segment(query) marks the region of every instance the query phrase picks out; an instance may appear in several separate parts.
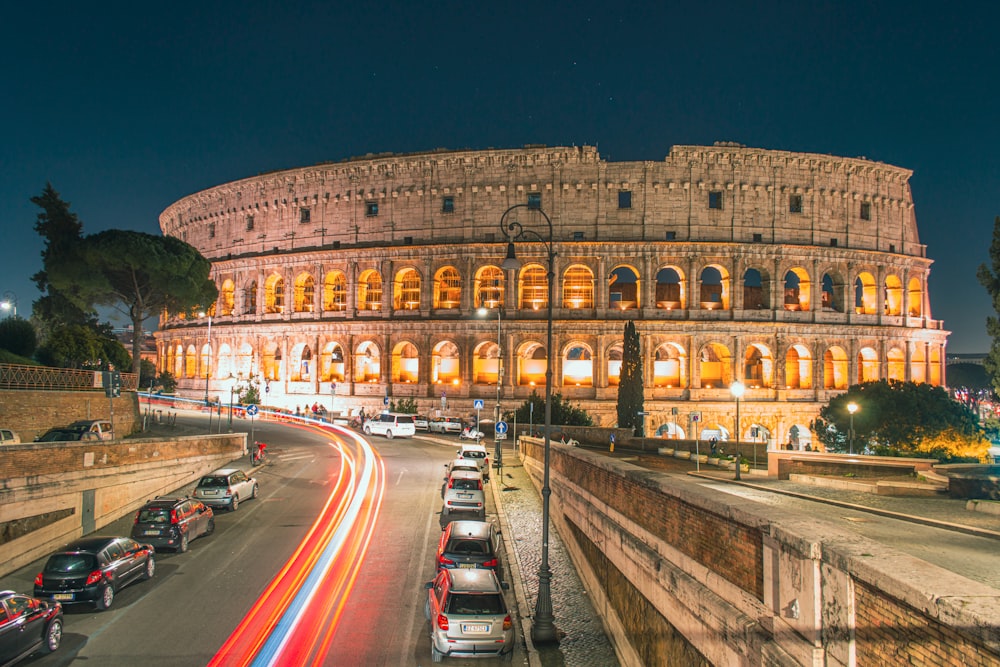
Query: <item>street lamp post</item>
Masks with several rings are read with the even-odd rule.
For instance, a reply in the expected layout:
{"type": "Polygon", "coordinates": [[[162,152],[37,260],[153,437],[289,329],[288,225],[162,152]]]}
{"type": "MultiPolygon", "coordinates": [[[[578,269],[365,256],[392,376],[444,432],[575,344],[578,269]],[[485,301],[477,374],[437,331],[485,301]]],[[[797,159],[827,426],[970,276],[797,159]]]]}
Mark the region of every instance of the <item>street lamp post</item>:
{"type": "MultiPolygon", "coordinates": [[[[502,449],[499,434],[496,430],[496,425],[500,423],[501,419],[501,401],[502,385],[504,373],[502,335],[501,325],[502,319],[502,307],[499,303],[497,307],[498,322],[497,335],[497,344],[498,348],[497,357],[497,385],[494,421],[495,452],[494,455],[494,467],[498,469],[502,468],[502,449]]],[[[485,308],[479,308],[479,314],[485,316],[490,312],[485,308]]]]}
{"type": "Polygon", "coordinates": [[[849,441],[849,454],[853,455],[853,448],[855,432],[854,429],[854,414],[858,411],[859,407],[856,403],[851,402],[846,406],[850,416],[849,441]]]}
{"type": "Polygon", "coordinates": [[[0,301],[0,309],[7,311],[11,314],[7,316],[17,318],[17,298],[14,292],[8,290],[3,292],[3,297],[0,301]]]}
{"type": "Polygon", "coordinates": [[[209,432],[211,432],[212,409],[209,403],[209,387],[211,360],[212,349],[211,348],[211,339],[212,315],[203,311],[198,314],[202,317],[208,316],[207,343],[208,350],[206,354],[205,373],[205,385],[204,402],[209,414],[209,432]]]}
{"type": "Polygon", "coordinates": [[[731,384],[730,389],[731,393],[735,400],[736,413],[735,418],[735,431],[736,439],[735,443],[736,455],[735,480],[741,480],[740,432],[740,399],[743,395],[745,391],[745,386],[740,381],[736,381],[731,384]]]}
{"type": "Polygon", "coordinates": [[[506,257],[502,264],[503,270],[515,270],[521,268],[515,254],[515,240],[533,240],[542,244],[547,252],[547,334],[546,350],[547,358],[545,396],[545,419],[543,447],[542,531],[541,560],[538,573],[538,592],[531,630],[532,639],[536,644],[553,643],[558,641],[553,615],[551,595],[551,573],[548,556],[549,539],[550,463],[552,387],[553,379],[553,290],[556,254],[553,249],[553,227],[551,219],[537,204],[514,204],[501,215],[500,228],[508,242],[506,257]],[[523,228],[522,224],[516,220],[506,221],[509,214],[519,208],[526,208],[542,216],[548,227],[547,238],[532,230],[523,228]]]}

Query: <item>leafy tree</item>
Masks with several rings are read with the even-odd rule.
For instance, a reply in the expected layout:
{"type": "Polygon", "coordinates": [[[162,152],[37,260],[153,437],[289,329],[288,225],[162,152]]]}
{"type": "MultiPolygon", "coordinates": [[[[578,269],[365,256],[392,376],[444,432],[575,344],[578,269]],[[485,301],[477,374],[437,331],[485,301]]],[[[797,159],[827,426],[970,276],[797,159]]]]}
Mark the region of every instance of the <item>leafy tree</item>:
{"type": "Polygon", "coordinates": [[[623,353],[618,392],[617,413],[619,427],[626,428],[633,428],[636,434],[641,436],[644,422],[643,418],[639,413],[644,410],[644,392],[642,366],[642,361],[639,338],[634,322],[630,320],[625,324],[623,353]]]}
{"type": "MultiPolygon", "coordinates": [[[[990,266],[981,263],[977,272],[977,278],[991,298],[993,308],[996,313],[1000,314],[1000,216],[995,218],[992,241],[989,248],[990,266]]],[[[991,339],[991,346],[983,365],[992,380],[993,388],[1000,393],[1000,317],[992,315],[986,318],[986,330],[991,339]]]]}
{"type": "MultiPolygon", "coordinates": [[[[579,426],[593,426],[593,421],[589,413],[578,407],[574,407],[562,398],[561,394],[553,393],[552,399],[551,424],[556,425],[579,426]]],[[[532,391],[531,395],[515,412],[515,418],[518,424],[526,424],[530,421],[537,425],[544,425],[545,402],[536,391],[532,391]],[[534,405],[533,416],[531,406],[534,405]]]]}
{"type": "MultiPolygon", "coordinates": [[[[83,226],[75,214],[70,211],[68,202],[63,201],[51,184],[47,183],[41,195],[34,197],[30,200],[42,209],[38,215],[33,229],[44,239],[45,245],[41,254],[44,268],[31,277],[43,295],[33,303],[33,313],[45,326],[47,330],[62,324],[88,324],[96,319],[90,307],[82,308],[61,290],[54,288],[49,279],[49,270],[54,266],[77,263],[78,251],[82,238],[83,226]]],[[[66,290],[74,290],[74,285],[67,285],[66,290]]]]}
{"type": "Polygon", "coordinates": [[[92,328],[82,324],[69,324],[60,326],[53,330],[44,344],[38,349],[36,356],[41,363],[50,366],[66,368],[87,369],[100,369],[102,365],[102,358],[103,346],[92,328]]]}
{"type": "Polygon", "coordinates": [[[245,388],[242,388],[239,394],[239,403],[242,405],[261,405],[259,386],[256,380],[251,379],[245,388]]]}
{"type": "Polygon", "coordinates": [[[144,390],[156,385],[157,374],[155,365],[150,361],[146,359],[141,359],[140,363],[139,388],[140,390],[144,390]]]}
{"type": "Polygon", "coordinates": [[[852,402],[860,406],[854,417],[855,435],[855,450],[887,456],[928,456],[944,460],[985,456],[988,446],[974,413],[965,406],[951,399],[943,388],[921,383],[880,380],[851,386],[846,393],[834,397],[821,411],[812,428],[829,451],[847,451],[849,443],[850,414],[846,406],[852,402]]]}
{"type": "MultiPolygon", "coordinates": [[[[163,371],[157,379],[156,384],[157,386],[161,387],[164,393],[172,393],[176,390],[177,382],[172,373],[168,371],[163,371]]],[[[243,403],[242,396],[241,397],[241,403],[243,403]]]]}
{"type": "Polygon", "coordinates": [[[406,414],[417,414],[417,405],[415,400],[411,396],[406,398],[402,398],[397,401],[392,399],[389,406],[391,412],[394,412],[406,414]]]}
{"type": "MultiPolygon", "coordinates": [[[[136,332],[142,332],[144,320],[163,311],[184,312],[212,304],[217,297],[218,291],[209,276],[211,265],[196,249],[180,239],[159,236],[128,230],[108,230],[83,238],[78,253],[81,261],[46,267],[51,285],[60,290],[66,290],[70,299],[82,308],[98,305],[110,306],[127,317],[136,332]]],[[[139,373],[142,337],[136,334],[133,338],[132,362],[133,372],[139,373]]]]}
{"type": "Polygon", "coordinates": [[[35,330],[30,321],[17,317],[10,317],[0,321],[0,347],[13,353],[25,357],[32,357],[37,347],[37,338],[35,330]]]}

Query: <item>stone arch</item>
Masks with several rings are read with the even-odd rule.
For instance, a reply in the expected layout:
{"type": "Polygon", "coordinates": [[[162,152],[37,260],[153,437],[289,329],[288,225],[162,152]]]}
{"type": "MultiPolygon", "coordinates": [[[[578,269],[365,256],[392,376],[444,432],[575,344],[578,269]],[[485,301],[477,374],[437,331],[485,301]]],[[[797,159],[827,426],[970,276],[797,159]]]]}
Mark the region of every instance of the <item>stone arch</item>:
{"type": "Polygon", "coordinates": [[[457,345],[453,341],[445,340],[437,343],[432,350],[431,367],[431,382],[435,384],[449,384],[456,385],[460,383],[461,374],[460,351],[457,345]]]}
{"type": "Polygon", "coordinates": [[[764,310],[770,308],[769,286],[759,270],[751,267],[744,272],[743,281],[743,305],[744,309],[755,310],[764,310]]]}
{"type": "Polygon", "coordinates": [[[916,277],[912,277],[908,283],[907,308],[907,312],[910,317],[922,317],[923,291],[921,281],[916,277]]]}
{"type": "Polygon", "coordinates": [[[548,295],[548,284],[547,271],[541,264],[531,263],[523,266],[519,272],[518,289],[518,308],[537,310],[547,307],[548,295]]]}
{"type": "Polygon", "coordinates": [[[886,375],[888,380],[905,381],[906,377],[906,372],[905,351],[896,346],[887,349],[886,358],[886,375]]]}
{"type": "Polygon", "coordinates": [[[212,348],[210,344],[206,342],[201,348],[199,363],[199,369],[198,376],[206,379],[212,377],[213,373],[212,374],[213,359],[212,348]]]}
{"type": "Polygon", "coordinates": [[[653,355],[653,383],[655,387],[678,388],[688,388],[687,368],[687,354],[685,349],[682,345],[672,342],[666,342],[657,347],[653,355]]]}
{"type": "Polygon", "coordinates": [[[345,274],[338,270],[328,271],[324,279],[323,294],[323,310],[329,312],[341,312],[347,309],[347,282],[345,274]]]}
{"type": "Polygon", "coordinates": [[[898,316],[902,315],[903,301],[903,286],[899,277],[894,274],[890,274],[885,277],[884,286],[885,292],[883,314],[890,316],[898,316]]]}
{"type": "Polygon", "coordinates": [[[925,343],[918,341],[911,344],[910,369],[910,377],[913,382],[918,383],[923,383],[927,381],[925,343]]]}
{"type": "Polygon", "coordinates": [[[293,290],[293,312],[313,312],[315,301],[315,279],[309,272],[304,272],[299,274],[296,278],[293,290]]]}
{"type": "Polygon", "coordinates": [[[562,386],[572,386],[589,387],[594,385],[593,351],[590,346],[580,342],[571,342],[564,347],[561,362],[562,386]]]}
{"type": "Polygon", "coordinates": [[[321,380],[325,382],[341,382],[345,381],[346,375],[346,358],[342,347],[339,343],[330,341],[323,348],[320,361],[321,365],[321,380]]]}
{"type": "Polygon", "coordinates": [[[872,347],[864,347],[858,352],[857,359],[857,373],[858,383],[871,382],[879,380],[879,362],[877,353],[872,347]]]}
{"type": "Polygon", "coordinates": [[[265,313],[283,313],[285,306],[285,284],[283,276],[274,271],[265,281],[265,313]]]}
{"type": "Polygon", "coordinates": [[[218,360],[216,372],[218,378],[230,378],[235,376],[232,349],[228,343],[221,343],[218,347],[218,360]]]}
{"type": "Polygon", "coordinates": [[[313,365],[312,352],[311,348],[305,343],[298,343],[292,347],[290,352],[288,369],[289,375],[289,380],[293,382],[305,382],[310,381],[313,376],[315,369],[313,365]]]}
{"type": "Polygon", "coordinates": [[[871,273],[865,271],[858,274],[854,284],[854,294],[855,314],[873,315],[877,314],[877,284],[874,277],[871,273]]]}
{"type": "Polygon", "coordinates": [[[607,362],[607,377],[609,386],[620,386],[620,380],[623,357],[623,343],[615,343],[608,349],[606,354],[607,362]]]}
{"type": "Polygon", "coordinates": [[[750,343],[745,350],[743,381],[748,388],[770,388],[773,384],[775,362],[770,349],[762,343],[750,343]]]}
{"type": "Polygon", "coordinates": [[[496,308],[501,307],[504,303],[505,279],[503,270],[493,264],[479,268],[475,275],[474,292],[475,307],[496,308]]]}
{"type": "Polygon", "coordinates": [[[393,286],[393,309],[398,310],[419,310],[421,306],[421,275],[415,268],[407,267],[398,271],[393,286]]]}
{"type": "Polygon", "coordinates": [[[197,352],[194,345],[190,344],[187,348],[184,357],[184,372],[183,376],[187,378],[195,378],[197,375],[197,352]]]}
{"type": "Polygon", "coordinates": [[[462,276],[455,267],[450,265],[439,268],[434,277],[434,309],[457,309],[461,307],[462,276]]]}
{"type": "Polygon", "coordinates": [[[847,390],[849,383],[848,355],[845,350],[839,346],[832,346],[824,352],[823,389],[847,390]]]}
{"type": "Polygon", "coordinates": [[[707,310],[730,310],[730,285],[731,281],[729,272],[724,266],[717,264],[709,264],[703,268],[699,276],[699,281],[701,286],[700,295],[700,308],[707,310]]]}
{"type": "Polygon", "coordinates": [[[244,343],[239,346],[236,358],[235,368],[236,372],[236,376],[242,379],[250,379],[253,375],[253,347],[248,343],[244,343]]]}
{"type": "Polygon", "coordinates": [[[363,341],[356,347],[354,355],[355,359],[355,382],[361,382],[376,383],[380,381],[380,355],[381,353],[378,345],[371,341],[363,341]]]}
{"type": "Polygon", "coordinates": [[[640,280],[638,271],[634,267],[627,265],[620,265],[612,270],[608,281],[609,291],[609,298],[608,307],[617,310],[636,310],[641,305],[640,280]]]}
{"type": "Polygon", "coordinates": [[[473,383],[481,385],[496,385],[499,380],[500,364],[500,349],[495,341],[485,341],[478,344],[473,351],[473,383]]]}
{"type": "Polygon", "coordinates": [[[590,268],[581,264],[574,264],[566,268],[563,274],[562,297],[562,307],[572,309],[594,308],[594,274],[590,268]]]}
{"type": "Polygon", "coordinates": [[[244,289],[244,306],[243,313],[252,315],[257,313],[257,301],[258,285],[256,280],[249,281],[244,289]]]}
{"type": "Polygon", "coordinates": [[[833,272],[828,272],[823,274],[821,282],[821,306],[823,310],[835,312],[845,312],[843,300],[844,290],[844,282],[839,273],[833,272]]]}
{"type": "Polygon", "coordinates": [[[664,422],[664,423],[658,426],[655,432],[655,437],[670,439],[686,439],[685,429],[675,420],[664,422]]]}
{"type": "Polygon", "coordinates": [[[687,308],[687,287],[683,271],[677,266],[664,266],[656,274],[655,294],[656,306],[659,309],[671,310],[687,308]]]}
{"type": "Polygon", "coordinates": [[[791,449],[798,450],[813,449],[812,444],[813,441],[812,434],[808,426],[803,424],[791,424],[786,432],[785,441],[791,449]]]}
{"type": "Polygon", "coordinates": [[[270,341],[264,344],[261,357],[262,365],[261,370],[264,380],[268,382],[281,380],[282,376],[282,351],[280,345],[274,342],[270,341]]]}
{"type": "Polygon", "coordinates": [[[534,341],[528,341],[520,345],[517,351],[515,360],[516,382],[518,386],[544,386],[546,380],[547,360],[546,346],[534,341]]]}
{"type": "Polygon", "coordinates": [[[809,311],[811,307],[811,283],[809,274],[803,267],[792,267],[786,272],[784,280],[784,309],[791,311],[809,311]]]}
{"type": "Polygon", "coordinates": [[[944,377],[943,368],[943,354],[942,347],[937,345],[933,345],[930,350],[930,376],[929,383],[935,386],[940,386],[944,377]]]}
{"type": "Polygon", "coordinates": [[[223,283],[219,295],[218,303],[220,304],[220,311],[223,316],[232,316],[235,308],[235,286],[232,280],[227,278],[223,283]]]}
{"type": "Polygon", "coordinates": [[[419,378],[419,353],[417,348],[412,342],[403,341],[396,344],[392,350],[391,367],[391,382],[400,383],[408,384],[417,382],[419,378]]]}
{"type": "Polygon", "coordinates": [[[699,375],[701,388],[722,388],[727,387],[733,382],[731,353],[728,347],[721,343],[712,342],[704,344],[699,353],[699,375]]]}
{"type": "Polygon", "coordinates": [[[812,369],[813,365],[810,351],[806,346],[799,344],[793,344],[787,349],[785,361],[785,384],[788,389],[811,389],[813,385],[812,369]]]}
{"type": "Polygon", "coordinates": [[[383,286],[380,272],[374,269],[368,269],[359,274],[357,290],[358,289],[357,301],[359,310],[368,311],[376,311],[381,310],[383,286]]]}

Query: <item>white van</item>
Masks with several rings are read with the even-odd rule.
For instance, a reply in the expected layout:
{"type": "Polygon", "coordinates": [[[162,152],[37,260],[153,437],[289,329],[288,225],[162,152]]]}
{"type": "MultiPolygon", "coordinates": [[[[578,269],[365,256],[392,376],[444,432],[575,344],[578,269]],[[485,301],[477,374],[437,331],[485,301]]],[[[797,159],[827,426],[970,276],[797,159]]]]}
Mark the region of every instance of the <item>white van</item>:
{"type": "Polygon", "coordinates": [[[0,445],[6,445],[19,444],[22,443],[18,434],[8,429],[0,429],[0,445]]]}
{"type": "Polygon", "coordinates": [[[366,435],[382,435],[388,439],[395,437],[409,437],[415,434],[414,416],[410,414],[384,413],[373,417],[365,423],[363,430],[366,435]]]}

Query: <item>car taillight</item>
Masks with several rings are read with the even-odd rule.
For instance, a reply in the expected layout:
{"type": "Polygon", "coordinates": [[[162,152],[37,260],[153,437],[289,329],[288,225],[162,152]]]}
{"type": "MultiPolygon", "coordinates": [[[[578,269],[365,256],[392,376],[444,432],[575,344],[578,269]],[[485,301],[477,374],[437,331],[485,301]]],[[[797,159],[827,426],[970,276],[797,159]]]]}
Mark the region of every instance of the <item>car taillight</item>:
{"type": "Polygon", "coordinates": [[[444,614],[439,614],[437,620],[437,624],[439,629],[447,631],[449,628],[449,624],[448,619],[444,614]]]}
{"type": "Polygon", "coordinates": [[[438,559],[439,564],[444,565],[454,565],[456,561],[449,559],[443,555],[441,555],[438,559]]]}
{"type": "Polygon", "coordinates": [[[178,523],[178,519],[177,515],[176,510],[172,509],[170,513],[170,520],[171,524],[176,524],[178,523]]]}
{"type": "Polygon", "coordinates": [[[139,522],[140,511],[137,511],[134,518],[134,524],[138,524],[139,522]]]}
{"type": "Polygon", "coordinates": [[[477,502],[476,505],[478,507],[482,507],[483,505],[483,503],[481,502],[477,502]]]}
{"type": "Polygon", "coordinates": [[[481,480],[478,480],[477,483],[477,487],[479,490],[483,490],[483,484],[481,480]]]}
{"type": "Polygon", "coordinates": [[[454,478],[450,478],[448,484],[448,489],[453,488],[454,482],[454,478]]]}
{"type": "Polygon", "coordinates": [[[497,559],[493,559],[487,561],[483,563],[483,566],[489,568],[494,568],[498,566],[498,561],[497,559]]]}
{"type": "Polygon", "coordinates": [[[42,586],[44,581],[42,572],[39,572],[36,576],[34,580],[34,585],[37,586],[42,586]]]}
{"type": "Polygon", "coordinates": [[[94,584],[100,581],[102,577],[102,573],[99,569],[91,572],[88,576],[86,580],[85,585],[89,585],[94,584]]]}
{"type": "Polygon", "coordinates": [[[229,487],[227,487],[226,490],[225,495],[228,497],[232,495],[232,489],[229,487]]]}
{"type": "Polygon", "coordinates": [[[503,628],[506,632],[506,630],[510,630],[512,627],[512,623],[511,618],[508,614],[504,619],[503,624],[503,628]]]}

